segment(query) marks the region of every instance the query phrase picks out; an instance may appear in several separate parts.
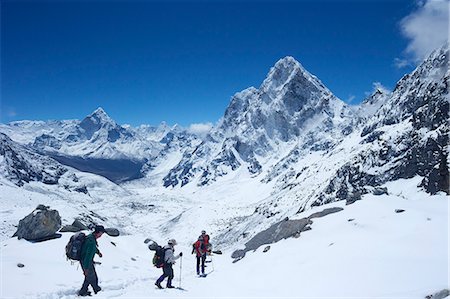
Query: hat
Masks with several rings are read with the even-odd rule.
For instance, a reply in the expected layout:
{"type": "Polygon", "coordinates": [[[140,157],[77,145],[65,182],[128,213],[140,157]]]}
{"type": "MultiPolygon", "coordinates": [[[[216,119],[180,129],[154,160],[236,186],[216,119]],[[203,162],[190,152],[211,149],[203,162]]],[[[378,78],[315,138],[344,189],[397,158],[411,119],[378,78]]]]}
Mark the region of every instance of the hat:
{"type": "Polygon", "coordinates": [[[104,226],[100,225],[96,225],[94,229],[94,233],[98,233],[102,232],[100,233],[105,233],[105,229],[104,226]]]}
{"type": "Polygon", "coordinates": [[[201,231],[202,234],[206,234],[206,231],[204,230],[201,231]]]}
{"type": "Polygon", "coordinates": [[[170,239],[168,242],[168,244],[175,245],[177,245],[177,243],[175,239],[170,239]]]}

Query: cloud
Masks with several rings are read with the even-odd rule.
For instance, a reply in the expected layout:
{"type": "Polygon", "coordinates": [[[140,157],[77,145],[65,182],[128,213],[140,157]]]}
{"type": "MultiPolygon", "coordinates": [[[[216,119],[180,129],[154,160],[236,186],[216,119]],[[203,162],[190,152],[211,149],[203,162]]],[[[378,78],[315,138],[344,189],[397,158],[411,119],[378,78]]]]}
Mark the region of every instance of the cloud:
{"type": "Polygon", "coordinates": [[[398,68],[400,69],[408,66],[411,66],[411,61],[410,61],[407,59],[395,58],[394,61],[394,65],[398,68]]]}
{"type": "MultiPolygon", "coordinates": [[[[424,59],[435,49],[441,46],[448,40],[449,28],[449,14],[450,0],[426,0],[417,3],[417,9],[400,21],[400,25],[401,33],[410,41],[405,51],[409,61],[417,63],[424,59]]],[[[397,58],[395,64],[400,67],[406,66],[406,60],[397,58]]]]}
{"type": "Polygon", "coordinates": [[[373,92],[377,91],[378,90],[382,91],[384,93],[389,93],[391,92],[390,89],[389,89],[383,85],[379,82],[375,82],[371,85],[373,85],[373,92]]]}
{"type": "Polygon", "coordinates": [[[196,124],[192,124],[187,128],[188,132],[198,135],[202,137],[206,136],[211,130],[213,126],[212,123],[194,123],[196,124]]]}
{"type": "Polygon", "coordinates": [[[347,100],[347,103],[351,104],[354,100],[355,100],[356,96],[352,94],[350,94],[347,100]]]}
{"type": "Polygon", "coordinates": [[[8,117],[13,118],[17,116],[17,113],[15,109],[14,108],[10,108],[7,113],[7,115],[8,117]]]}
{"type": "Polygon", "coordinates": [[[365,96],[368,97],[375,93],[378,90],[382,92],[383,93],[387,94],[391,92],[391,90],[386,87],[379,82],[373,82],[372,85],[372,89],[371,91],[367,91],[365,92],[365,96]]]}

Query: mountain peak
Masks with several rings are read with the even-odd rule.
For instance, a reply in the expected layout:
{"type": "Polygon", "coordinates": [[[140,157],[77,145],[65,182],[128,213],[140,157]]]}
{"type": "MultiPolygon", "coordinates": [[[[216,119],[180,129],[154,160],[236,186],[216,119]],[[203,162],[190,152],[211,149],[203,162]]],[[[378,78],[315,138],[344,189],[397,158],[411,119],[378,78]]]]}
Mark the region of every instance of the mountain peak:
{"type": "Polygon", "coordinates": [[[286,57],[279,59],[276,63],[274,67],[277,68],[283,67],[287,68],[288,67],[295,68],[300,67],[300,64],[294,57],[290,56],[286,56],[286,57]]]}
{"type": "Polygon", "coordinates": [[[95,111],[90,114],[89,117],[95,117],[102,120],[109,120],[111,119],[107,113],[106,113],[102,107],[98,107],[95,111]]]}

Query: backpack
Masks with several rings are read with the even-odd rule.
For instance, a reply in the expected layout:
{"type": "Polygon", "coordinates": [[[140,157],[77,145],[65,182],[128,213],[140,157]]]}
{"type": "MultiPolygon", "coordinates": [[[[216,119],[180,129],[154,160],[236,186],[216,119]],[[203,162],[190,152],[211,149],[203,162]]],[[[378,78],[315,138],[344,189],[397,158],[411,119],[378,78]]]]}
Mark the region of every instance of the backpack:
{"type": "Polygon", "coordinates": [[[152,242],[152,243],[148,245],[148,247],[151,251],[155,251],[155,253],[153,257],[152,262],[155,267],[160,268],[164,266],[165,262],[165,251],[169,249],[170,248],[165,249],[159,245],[155,242],[152,242]]]}
{"type": "Polygon", "coordinates": [[[66,257],[71,260],[80,261],[81,259],[81,250],[83,245],[86,238],[86,235],[82,232],[78,232],[71,237],[65,248],[66,252],[66,257]]]}

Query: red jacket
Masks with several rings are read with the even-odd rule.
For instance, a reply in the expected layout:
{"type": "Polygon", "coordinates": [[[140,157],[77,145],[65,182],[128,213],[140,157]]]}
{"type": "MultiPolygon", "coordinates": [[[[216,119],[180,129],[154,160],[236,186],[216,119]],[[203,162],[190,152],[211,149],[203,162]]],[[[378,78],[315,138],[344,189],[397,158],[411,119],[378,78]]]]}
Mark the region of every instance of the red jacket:
{"type": "Polygon", "coordinates": [[[205,254],[206,254],[206,247],[202,241],[198,240],[193,245],[193,249],[192,254],[195,251],[197,257],[199,257],[205,254]]]}

